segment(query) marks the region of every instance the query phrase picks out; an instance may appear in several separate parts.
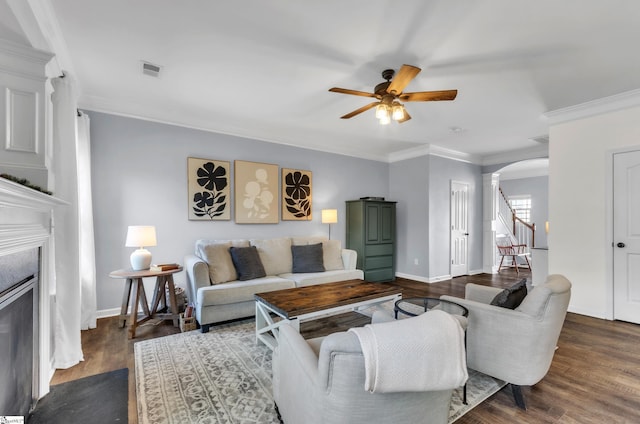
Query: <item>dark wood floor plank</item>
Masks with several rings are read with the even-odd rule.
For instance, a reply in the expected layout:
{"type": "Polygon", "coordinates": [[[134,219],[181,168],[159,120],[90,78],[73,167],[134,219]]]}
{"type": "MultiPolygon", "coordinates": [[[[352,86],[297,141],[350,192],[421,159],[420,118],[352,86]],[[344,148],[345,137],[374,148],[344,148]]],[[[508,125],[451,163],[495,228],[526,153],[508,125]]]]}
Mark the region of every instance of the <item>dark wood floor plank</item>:
{"type": "MultiPolygon", "coordinates": [[[[505,424],[522,423],[526,424],[555,423],[569,424],[640,423],[640,350],[637,343],[640,338],[640,326],[624,322],[603,320],[569,313],[558,342],[558,348],[549,372],[543,380],[533,387],[523,388],[528,408],[525,412],[515,407],[509,388],[499,392],[458,420],[458,424],[505,424]]],[[[136,330],[136,339],[128,340],[126,329],[119,328],[117,316],[98,320],[98,328],[81,332],[85,361],[67,370],[56,370],[51,384],[56,384],[125,367],[129,368],[129,423],[137,424],[133,347],[135,342],[178,332],[169,322],[157,324],[147,322],[136,330]]],[[[404,297],[438,297],[444,294],[463,297],[466,284],[471,282],[494,287],[508,287],[521,278],[531,275],[527,272],[521,272],[519,277],[513,270],[504,270],[499,274],[466,276],[431,284],[397,278],[393,284],[402,288],[404,297]]],[[[367,324],[369,319],[353,312],[302,324],[301,331],[308,338],[367,324]]]]}

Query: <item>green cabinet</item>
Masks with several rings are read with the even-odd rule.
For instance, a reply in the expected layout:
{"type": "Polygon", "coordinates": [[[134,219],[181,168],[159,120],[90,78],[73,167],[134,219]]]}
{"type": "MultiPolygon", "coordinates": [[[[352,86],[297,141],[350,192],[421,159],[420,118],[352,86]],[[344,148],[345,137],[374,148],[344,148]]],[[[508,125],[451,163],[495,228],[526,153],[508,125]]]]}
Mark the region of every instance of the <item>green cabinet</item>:
{"type": "Polygon", "coordinates": [[[346,202],[346,247],[354,250],[358,253],[357,268],[362,269],[366,281],[375,282],[393,281],[395,277],[395,254],[396,202],[371,200],[355,200],[346,202]]]}

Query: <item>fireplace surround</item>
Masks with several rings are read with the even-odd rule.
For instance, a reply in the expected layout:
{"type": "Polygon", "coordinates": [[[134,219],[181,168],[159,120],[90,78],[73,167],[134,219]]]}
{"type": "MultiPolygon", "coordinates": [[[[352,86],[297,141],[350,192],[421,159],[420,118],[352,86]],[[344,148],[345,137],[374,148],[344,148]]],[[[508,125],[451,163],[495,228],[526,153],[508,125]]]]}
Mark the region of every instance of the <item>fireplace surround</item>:
{"type": "MultiPolygon", "coordinates": [[[[36,255],[36,264],[27,266],[27,274],[1,290],[4,309],[8,307],[10,299],[22,302],[12,309],[21,309],[14,319],[5,321],[5,325],[13,326],[22,325],[29,327],[28,319],[25,315],[25,308],[31,317],[35,334],[30,347],[28,337],[19,342],[22,350],[33,349],[31,403],[49,393],[49,382],[53,374],[54,368],[52,364],[53,340],[52,304],[55,300],[55,293],[53,289],[54,263],[53,239],[55,235],[54,224],[56,216],[63,212],[66,202],[7,180],[0,177],[0,258],[10,255],[36,255]],[[15,292],[10,294],[11,287],[15,292]]],[[[19,387],[3,387],[3,390],[20,390],[19,387]]]]}

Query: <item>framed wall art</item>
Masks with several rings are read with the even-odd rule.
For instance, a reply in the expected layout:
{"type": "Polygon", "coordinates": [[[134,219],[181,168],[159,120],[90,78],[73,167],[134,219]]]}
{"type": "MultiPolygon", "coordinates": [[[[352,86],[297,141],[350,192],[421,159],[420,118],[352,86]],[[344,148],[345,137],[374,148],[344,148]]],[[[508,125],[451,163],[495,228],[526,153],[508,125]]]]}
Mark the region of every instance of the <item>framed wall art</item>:
{"type": "Polygon", "coordinates": [[[189,220],[230,220],[230,162],[188,157],[187,165],[188,173],[188,212],[189,220]]]}
{"type": "Polygon", "coordinates": [[[249,223],[254,224],[278,223],[278,165],[235,160],[234,164],[235,186],[235,221],[239,224],[249,223]]]}
{"type": "Polygon", "coordinates": [[[282,168],[282,220],[312,220],[312,171],[282,168]]]}

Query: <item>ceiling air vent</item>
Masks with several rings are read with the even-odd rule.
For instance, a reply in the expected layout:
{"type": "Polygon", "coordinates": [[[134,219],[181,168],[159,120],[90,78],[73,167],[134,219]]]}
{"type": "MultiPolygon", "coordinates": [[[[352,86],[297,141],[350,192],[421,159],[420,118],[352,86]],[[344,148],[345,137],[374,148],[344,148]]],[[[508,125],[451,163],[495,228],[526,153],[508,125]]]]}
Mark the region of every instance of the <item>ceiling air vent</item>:
{"type": "Polygon", "coordinates": [[[549,136],[547,135],[542,135],[540,136],[529,138],[530,141],[532,141],[536,142],[540,144],[548,144],[549,142],[549,136]]]}
{"type": "Polygon", "coordinates": [[[161,69],[161,67],[157,65],[147,62],[142,61],[142,70],[143,74],[154,77],[158,77],[161,69]]]}

